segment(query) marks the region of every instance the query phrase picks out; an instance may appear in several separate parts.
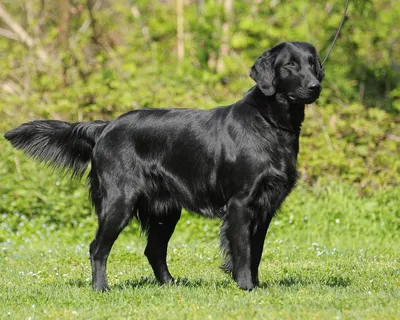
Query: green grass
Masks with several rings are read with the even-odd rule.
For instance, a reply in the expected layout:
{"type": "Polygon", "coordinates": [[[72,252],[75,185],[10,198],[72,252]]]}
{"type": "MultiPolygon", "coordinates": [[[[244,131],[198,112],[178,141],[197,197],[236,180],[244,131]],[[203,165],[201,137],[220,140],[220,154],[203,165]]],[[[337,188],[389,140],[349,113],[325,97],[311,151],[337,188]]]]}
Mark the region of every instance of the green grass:
{"type": "Polygon", "coordinates": [[[299,186],[288,199],[268,233],[260,271],[261,287],[249,293],[239,290],[231,279],[219,269],[221,260],[218,248],[218,221],[203,219],[185,212],[170,243],[168,260],[171,272],[178,282],[171,286],[160,286],[155,281],[150,267],[143,254],[145,239],[141,237],[136,223],[132,223],[119,238],[114,247],[109,260],[108,275],[112,290],[104,294],[92,292],[90,285],[90,268],[87,250],[96,228],[94,216],[83,219],[73,227],[57,227],[41,220],[40,216],[28,219],[21,214],[18,226],[9,227],[7,213],[2,216],[0,252],[0,317],[12,319],[103,319],[107,318],[156,319],[294,319],[400,319],[400,191],[396,189],[380,190],[368,196],[360,196],[354,188],[333,184],[329,186],[299,186]]]}

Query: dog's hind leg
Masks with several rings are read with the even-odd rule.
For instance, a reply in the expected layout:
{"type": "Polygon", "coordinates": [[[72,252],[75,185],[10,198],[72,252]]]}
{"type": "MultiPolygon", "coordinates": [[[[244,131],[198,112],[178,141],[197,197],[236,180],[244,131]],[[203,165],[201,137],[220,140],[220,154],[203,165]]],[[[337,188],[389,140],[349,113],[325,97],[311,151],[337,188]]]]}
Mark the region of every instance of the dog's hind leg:
{"type": "Polygon", "coordinates": [[[109,289],[106,274],[106,265],[108,256],[115,241],[120,233],[128,223],[135,211],[135,199],[132,194],[128,196],[129,195],[114,189],[110,192],[102,199],[101,205],[96,206],[98,218],[99,226],[95,238],[90,246],[90,257],[92,269],[92,285],[94,290],[99,291],[104,291],[109,289]]]}
{"type": "Polygon", "coordinates": [[[145,209],[139,209],[139,217],[143,227],[146,230],[148,239],[146,248],[144,252],[151,266],[158,281],[162,284],[168,284],[174,281],[168,269],[166,259],[168,243],[174,231],[176,224],[180,218],[181,212],[181,208],[169,209],[168,212],[163,214],[157,215],[145,209]]]}

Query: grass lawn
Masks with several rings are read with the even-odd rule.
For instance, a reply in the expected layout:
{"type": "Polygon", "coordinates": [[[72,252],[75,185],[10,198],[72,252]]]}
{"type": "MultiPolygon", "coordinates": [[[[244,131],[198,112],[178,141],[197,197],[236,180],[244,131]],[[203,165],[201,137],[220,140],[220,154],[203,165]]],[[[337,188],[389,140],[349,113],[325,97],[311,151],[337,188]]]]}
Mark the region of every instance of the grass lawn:
{"type": "Polygon", "coordinates": [[[310,187],[299,186],[289,198],[268,232],[260,272],[261,287],[249,292],[240,291],[231,279],[219,269],[221,261],[218,249],[218,221],[204,219],[185,212],[170,243],[168,260],[171,272],[178,282],[171,286],[160,286],[155,281],[150,267],[143,254],[145,239],[141,237],[136,223],[132,223],[119,238],[113,249],[109,261],[108,274],[112,291],[103,294],[93,292],[90,285],[90,267],[88,257],[88,247],[96,228],[94,217],[81,221],[74,227],[59,228],[51,224],[44,224],[39,217],[31,220],[21,216],[18,228],[11,228],[4,213],[0,227],[0,317],[7,319],[125,319],[298,319],[400,319],[400,191],[395,189],[377,192],[369,196],[361,196],[351,187],[330,185],[310,187]]]}

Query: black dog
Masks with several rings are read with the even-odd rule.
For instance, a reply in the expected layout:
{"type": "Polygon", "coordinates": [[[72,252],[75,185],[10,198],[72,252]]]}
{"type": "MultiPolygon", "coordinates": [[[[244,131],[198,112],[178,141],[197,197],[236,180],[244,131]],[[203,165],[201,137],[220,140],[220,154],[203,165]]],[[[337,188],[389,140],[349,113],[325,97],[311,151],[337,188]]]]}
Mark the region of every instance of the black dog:
{"type": "Polygon", "coordinates": [[[59,167],[72,170],[73,174],[81,176],[91,161],[91,169],[89,177],[91,196],[97,214],[99,226],[95,239],[90,246],[93,286],[95,290],[107,290],[106,262],[113,244],[132,217],[137,217],[147,233],[148,241],[145,253],[158,280],[164,284],[174,281],[166,265],[167,246],[183,208],[210,217],[219,216],[223,221],[221,232],[221,246],[227,256],[224,269],[232,274],[239,287],[245,290],[252,290],[258,283],[258,272],[265,236],[270,222],[278,208],[294,186],[297,178],[296,163],[299,147],[299,137],[305,105],[314,102],[319,96],[324,72],[315,48],[306,42],[280,43],[259,57],[252,68],[250,76],[258,83],[241,100],[230,106],[206,110],[173,109],[163,110],[138,110],[127,113],[110,122],[103,121],[71,123],[61,121],[43,120],[26,123],[4,135],[17,148],[42,161],[48,161],[59,167]]]}

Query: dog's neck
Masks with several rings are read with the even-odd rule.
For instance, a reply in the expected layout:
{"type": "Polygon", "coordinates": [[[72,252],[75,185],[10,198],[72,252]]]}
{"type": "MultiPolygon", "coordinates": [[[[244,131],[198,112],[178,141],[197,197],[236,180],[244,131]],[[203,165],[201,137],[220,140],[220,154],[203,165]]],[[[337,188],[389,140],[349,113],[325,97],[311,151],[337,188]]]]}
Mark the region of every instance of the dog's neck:
{"type": "Polygon", "coordinates": [[[254,105],[266,121],[275,127],[285,131],[299,135],[300,133],[302,123],[304,119],[304,113],[305,105],[297,104],[290,104],[284,95],[278,93],[271,96],[265,96],[257,86],[254,86],[245,97],[252,99],[255,103],[254,105]]]}

